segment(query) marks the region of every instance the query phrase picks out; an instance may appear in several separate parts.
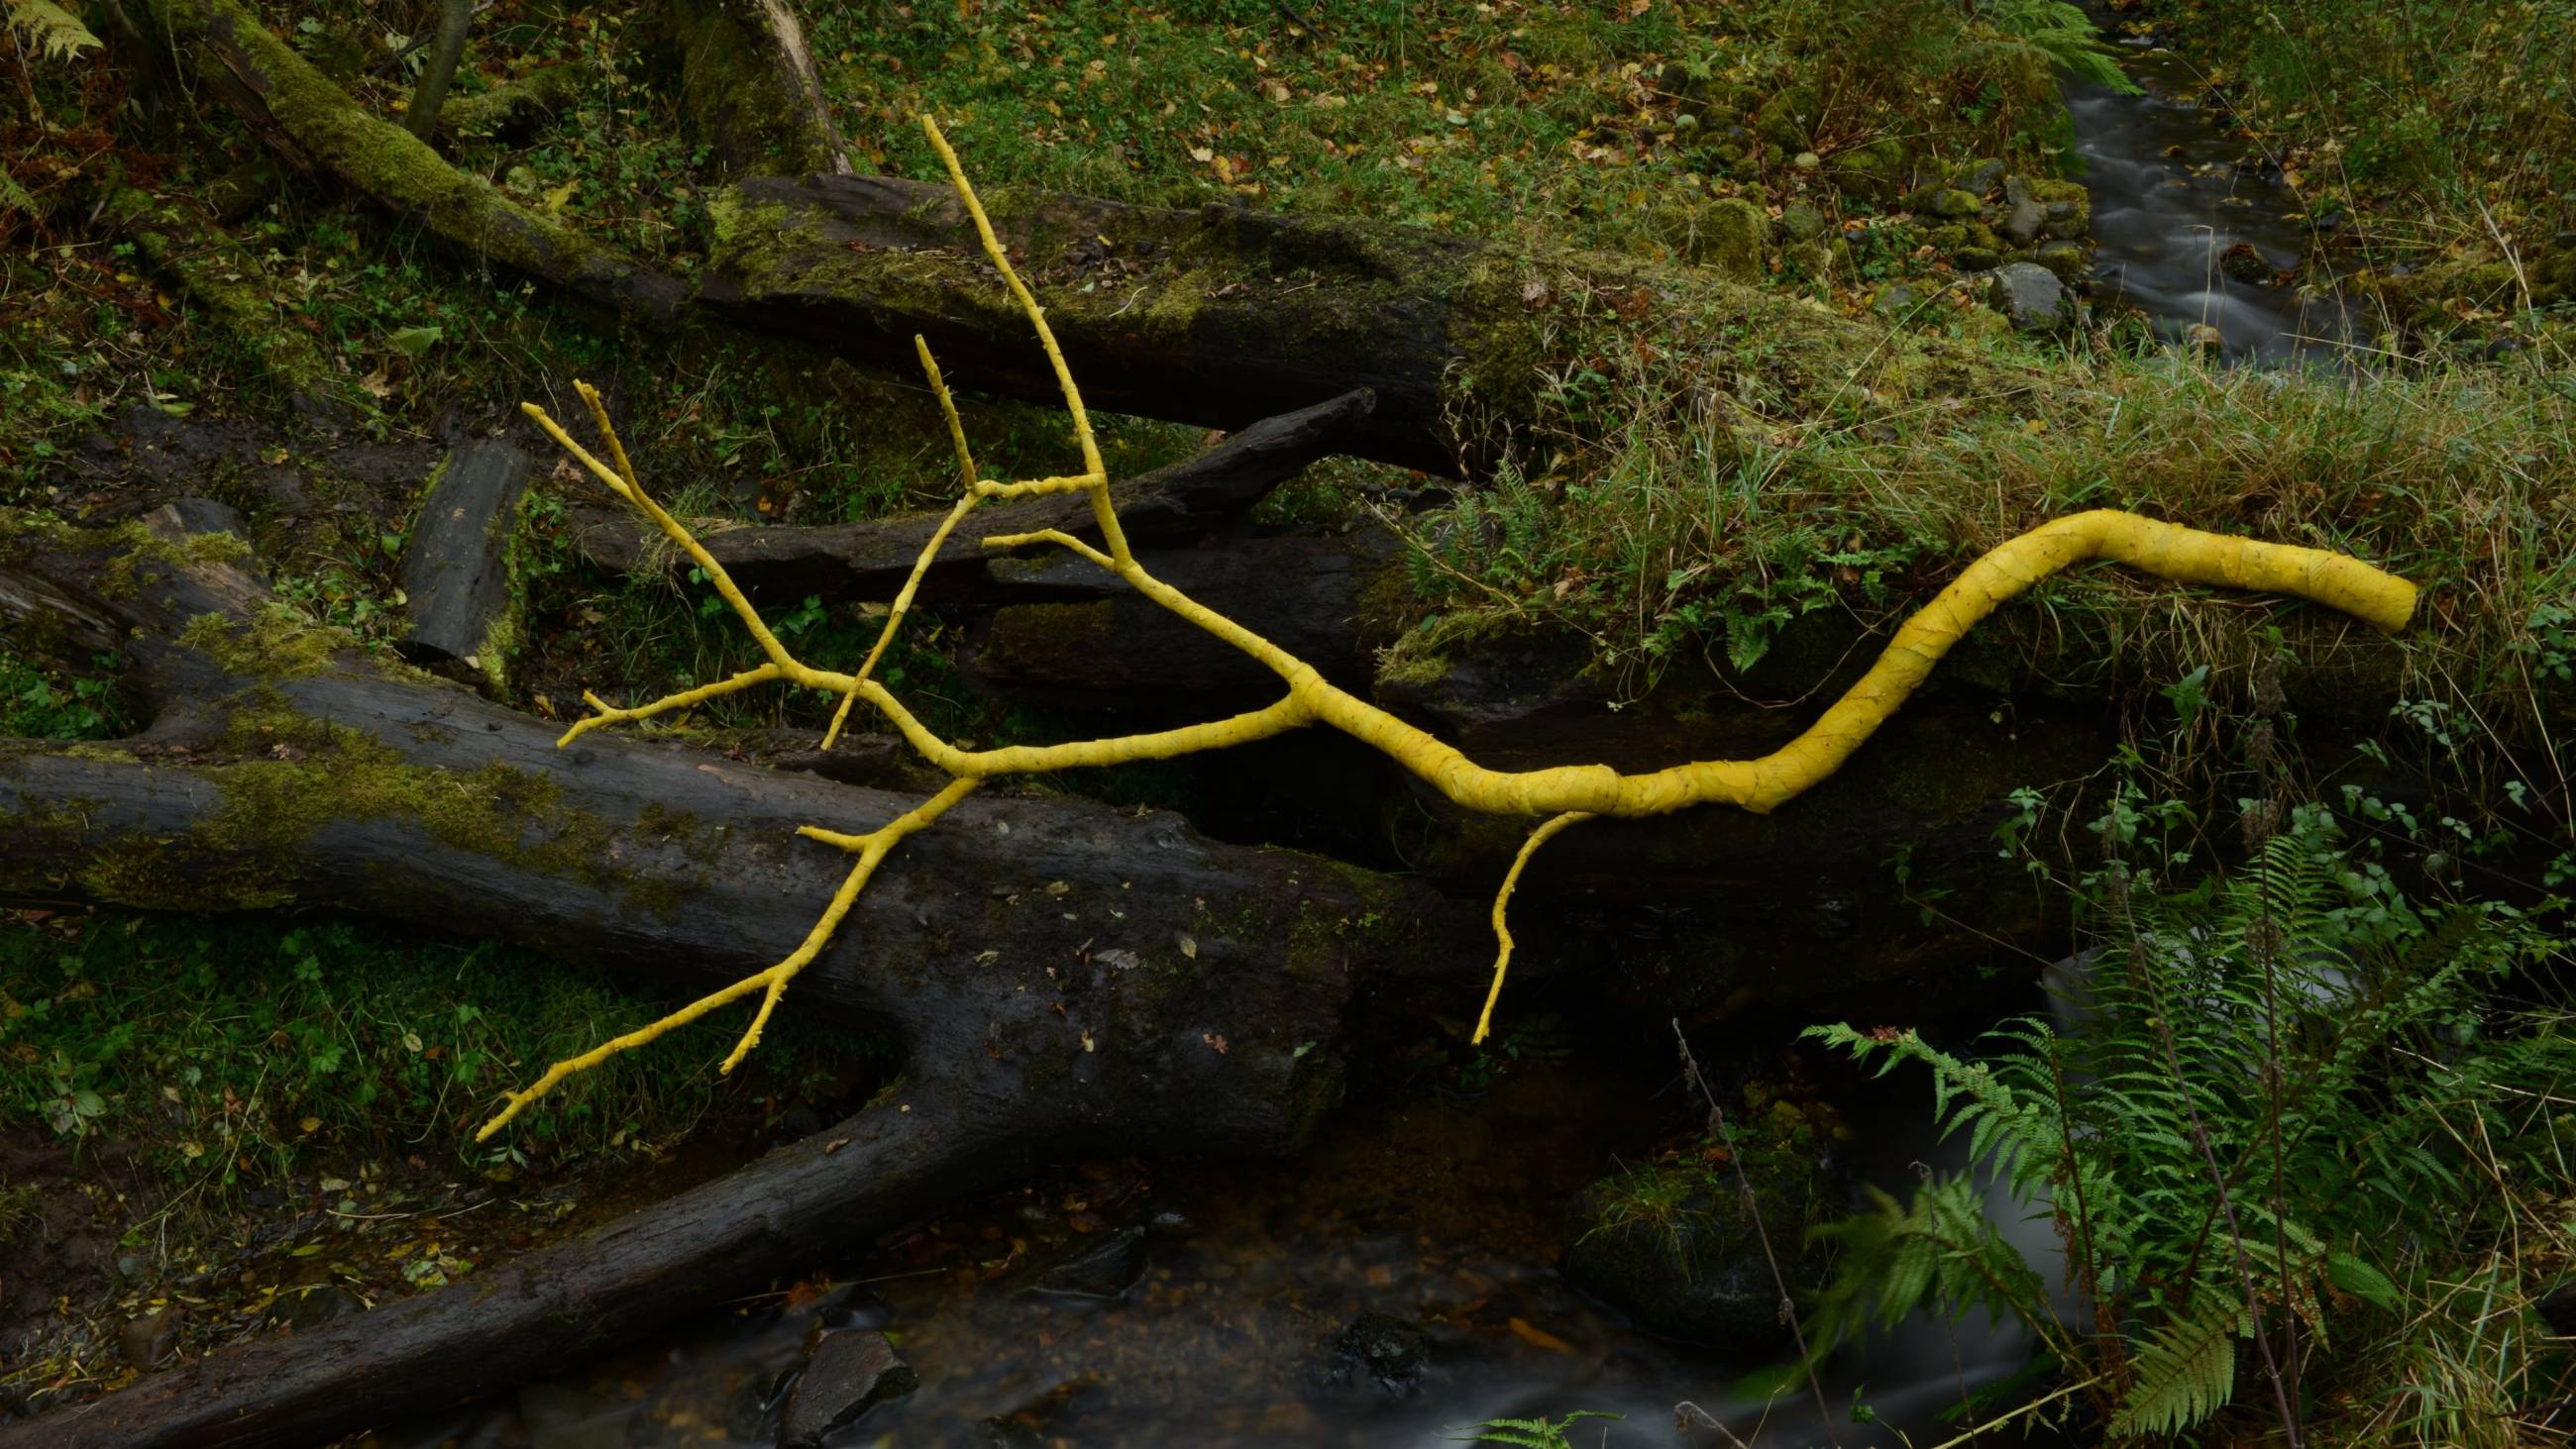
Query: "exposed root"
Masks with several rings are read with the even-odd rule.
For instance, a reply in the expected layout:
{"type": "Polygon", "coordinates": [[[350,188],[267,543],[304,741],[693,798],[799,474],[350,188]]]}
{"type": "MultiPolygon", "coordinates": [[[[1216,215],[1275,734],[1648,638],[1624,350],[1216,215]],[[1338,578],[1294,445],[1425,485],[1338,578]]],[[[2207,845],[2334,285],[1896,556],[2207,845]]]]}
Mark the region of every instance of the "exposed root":
{"type": "Polygon", "coordinates": [[[769,662],[720,682],[631,708],[614,708],[586,695],[597,713],[571,726],[563,744],[600,725],[643,718],[777,680],[842,695],[827,747],[856,703],[864,700],[953,783],[920,807],[863,836],[805,826],[805,837],[857,852],[860,859],[802,945],[783,961],[547,1072],[477,1134],[485,1138],[567,1076],[758,990],[763,996],[753,1022],[723,1066],[728,1072],[753,1046],[790,980],[822,950],[884,856],[988,778],[1176,756],[1236,746],[1320,722],[1374,747],[1463,807],[1490,814],[1550,817],[1527,840],[1498,891],[1493,914],[1499,952],[1475,1040],[1486,1037],[1513,947],[1504,908],[1533,852],[1561,829],[1600,814],[1634,819],[1716,802],[1764,813],[1827,778],[1897,709],[1966,630],[2041,579],[2080,562],[2111,559],[2173,581],[2287,594],[2324,604],[2394,633],[2412,616],[2415,586],[2352,558],[2314,549],[2217,535],[2107,509],[2055,520],[1989,551],[1902,626],[1872,669],[1804,733],[1773,754],[1749,761],[1699,761],[1631,776],[1599,764],[1514,772],[1485,769],[1433,736],[1326,682],[1309,664],[1152,576],[1133,556],[1113,508],[1105,469],[1077,386],[1041,308],[1012,266],[955,154],[931,120],[923,125],[1001,278],[1028,318],[1060,385],[1085,468],[1076,475],[1007,482],[979,478],[952,400],[926,345],[916,340],[931,388],[948,420],[966,482],[960,501],[922,554],[857,673],[817,669],[793,657],[722,568],[641,486],[594,388],[575,384],[592,411],[615,467],[584,449],[533,403],[522,407],[572,456],[689,555],[755,639],[769,662]],[[941,544],[983,499],[1086,492],[1103,543],[1097,549],[1057,529],[985,538],[986,548],[1058,544],[1119,577],[1154,602],[1248,655],[1281,677],[1287,693],[1268,708],[1177,729],[1054,745],[966,750],[937,737],[872,675],[941,544]]]}

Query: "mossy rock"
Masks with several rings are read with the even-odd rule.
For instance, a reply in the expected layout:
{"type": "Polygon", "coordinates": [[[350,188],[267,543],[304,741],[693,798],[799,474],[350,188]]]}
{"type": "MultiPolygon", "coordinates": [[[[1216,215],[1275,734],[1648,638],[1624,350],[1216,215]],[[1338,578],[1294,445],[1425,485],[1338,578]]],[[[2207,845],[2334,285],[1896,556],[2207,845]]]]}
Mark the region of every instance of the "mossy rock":
{"type": "Polygon", "coordinates": [[[1795,202],[1784,208],[1779,222],[1784,240],[1794,243],[1812,241],[1824,235],[1827,227],[1827,219],[1819,208],[1808,202],[1795,202]]]}
{"type": "Polygon", "coordinates": [[[1623,1312],[1647,1333],[1729,1354],[1755,1356],[1777,1352],[1790,1338],[1777,1312],[1782,1293],[1762,1244],[1766,1233],[1793,1295],[1816,1284],[1822,1260],[1805,1249],[1807,1211],[1826,1175],[1819,1163],[1784,1160],[1757,1165],[1752,1172],[1755,1200],[1761,1205],[1761,1234],[1733,1177],[1694,1163],[1650,1166],[1601,1178],[1578,1194],[1571,1206],[1563,1272],[1574,1286],[1623,1312]]]}
{"type": "Polygon", "coordinates": [[[1828,161],[1826,175],[1839,192],[1853,200],[1882,204],[1896,197],[1902,190],[1911,164],[1904,144],[1892,136],[1883,138],[1836,154],[1828,161]]]}
{"type": "Polygon", "coordinates": [[[1976,216],[1982,211],[1982,202],[1976,194],[1959,188],[1944,188],[1933,193],[1924,209],[1936,216],[1951,220],[1959,220],[1976,216]]]}
{"type": "Polygon", "coordinates": [[[2042,207],[2045,218],[2041,235],[2055,239],[2078,239],[2090,233],[2091,193],[2081,183],[2064,179],[2032,178],[2025,183],[2030,199],[2042,207]]]}
{"type": "Polygon", "coordinates": [[[1657,229],[1674,251],[1695,265],[1706,267],[1731,280],[1750,282],[1763,276],[1770,223],[1762,209],[1740,198],[1721,198],[1671,205],[1657,211],[1657,229]]]}

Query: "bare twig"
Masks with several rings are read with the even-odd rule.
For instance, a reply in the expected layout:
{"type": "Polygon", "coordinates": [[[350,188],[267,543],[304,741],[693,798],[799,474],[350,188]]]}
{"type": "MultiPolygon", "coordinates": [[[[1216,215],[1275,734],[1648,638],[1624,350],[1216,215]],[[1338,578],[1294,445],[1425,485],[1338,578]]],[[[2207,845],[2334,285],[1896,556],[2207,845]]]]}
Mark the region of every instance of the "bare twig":
{"type": "Polygon", "coordinates": [[[1744,1203],[1778,1291],[1780,1319],[1787,1324],[1818,1409],[1821,1423],[1830,1443],[1840,1446],[1833,1433],[1831,1413],[1824,1397],[1816,1365],[1808,1349],[1790,1293],[1763,1221],[1756,1193],[1734,1141],[1723,1110],[1692,1055],[1678,1018],[1671,1021],[1686,1078],[1697,1088],[1709,1107],[1709,1124],[1726,1146],[1744,1203]]]}

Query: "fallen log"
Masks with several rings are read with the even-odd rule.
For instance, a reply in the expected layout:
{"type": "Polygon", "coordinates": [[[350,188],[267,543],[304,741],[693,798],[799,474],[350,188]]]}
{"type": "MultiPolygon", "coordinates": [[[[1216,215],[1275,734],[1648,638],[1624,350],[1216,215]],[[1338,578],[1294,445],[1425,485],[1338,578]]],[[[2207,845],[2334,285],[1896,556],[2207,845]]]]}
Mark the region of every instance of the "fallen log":
{"type": "Polygon", "coordinates": [[[512,593],[507,555],[520,504],[534,467],[527,455],[505,439],[478,439],[461,446],[445,460],[426,491],[405,546],[401,575],[408,627],[396,647],[405,658],[425,668],[456,666],[498,681],[512,645],[512,593]]]}
{"type": "MultiPolygon", "coordinates": [[[[1280,690],[1276,675],[1084,560],[1056,552],[1024,560],[997,560],[987,567],[997,591],[1042,600],[1006,605],[974,621],[958,663],[964,677],[982,691],[1016,701],[1083,708],[1199,716],[1268,703],[1280,690]]],[[[1155,576],[1308,662],[1338,685],[1366,693],[1372,684],[1375,647],[1386,642],[1384,626],[1369,626],[1371,592],[1387,587],[1401,545],[1385,531],[1373,528],[1327,538],[1287,536],[1241,539],[1218,548],[1140,553],[1155,576]]]]}
{"type": "Polygon", "coordinates": [[[397,213],[417,218],[447,240],[652,327],[676,326],[688,297],[686,285],[546,215],[517,204],[488,182],[449,167],[425,141],[367,111],[234,0],[148,0],[149,28],[170,49],[178,68],[195,73],[261,138],[298,166],[325,171],[397,213]]]}
{"type": "MultiPolygon", "coordinates": [[[[1326,456],[1347,450],[1375,408],[1374,395],[1359,389],[1303,409],[1259,420],[1197,456],[1114,485],[1121,528],[1139,545],[1162,547],[1193,543],[1238,520],[1274,488],[1326,456]]],[[[944,509],[842,525],[759,527],[707,531],[700,538],[711,554],[755,599],[891,599],[947,516],[944,509]]],[[[985,536],[1057,529],[1095,543],[1100,535],[1087,498],[1058,494],[983,506],[946,541],[924,579],[920,597],[936,603],[1006,596],[1007,589],[987,567],[993,556],[979,542],[985,536]]],[[[621,573],[674,553],[628,509],[582,515],[574,525],[575,546],[594,563],[621,573]]]]}
{"type": "MultiPolygon", "coordinates": [[[[616,1226],[421,1298],[152,1377],[125,1392],[0,1431],[0,1445],[311,1444],[501,1386],[563,1357],[631,1336],[797,1266],[819,1241],[896,1218],[1045,1155],[1083,1151],[1292,1151],[1339,1092],[1342,1022],[1358,980],[1431,960],[1476,970],[1485,944],[1480,910],[1448,908],[1422,889],[1308,857],[1215,844],[1179,820],[1055,798],[985,795],[900,850],[795,992],[799,1000],[866,1014],[903,1044],[903,1081],[891,1104],[616,1226]]],[[[18,623],[60,613],[66,639],[113,621],[153,724],[134,740],[102,745],[0,744],[0,897],[201,911],[299,904],[481,934],[698,988],[744,975],[787,953],[845,868],[840,853],[796,837],[797,825],[869,826],[914,806],[919,798],[746,766],[674,746],[591,735],[558,752],[553,727],[486,703],[462,688],[372,659],[281,613],[232,549],[185,536],[170,513],[104,536],[49,526],[0,533],[0,598],[18,623]]]]}

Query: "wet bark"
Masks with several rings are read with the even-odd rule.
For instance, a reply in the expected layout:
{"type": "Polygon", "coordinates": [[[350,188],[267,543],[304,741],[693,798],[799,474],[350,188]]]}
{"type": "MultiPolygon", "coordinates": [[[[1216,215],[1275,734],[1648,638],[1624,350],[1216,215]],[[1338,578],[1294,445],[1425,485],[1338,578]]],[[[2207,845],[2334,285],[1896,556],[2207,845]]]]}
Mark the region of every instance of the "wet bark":
{"type": "MultiPolygon", "coordinates": [[[[1196,457],[1112,485],[1119,518],[1130,542],[1144,548],[1191,543],[1238,522],[1267,494],[1314,462],[1348,447],[1374,410],[1375,398],[1363,389],[1251,424],[1196,457]]],[[[754,598],[892,599],[946,515],[944,511],[907,514],[845,525],[757,527],[704,532],[699,541],[754,598]]],[[[981,506],[943,545],[923,583],[921,598],[931,602],[984,600],[1011,596],[981,538],[1055,528],[1096,544],[1100,535],[1088,498],[1056,495],[981,506]]],[[[623,572],[658,557],[676,557],[627,510],[593,512],[576,521],[575,545],[595,564],[623,572]]]]}
{"type": "Polygon", "coordinates": [[[401,573],[408,627],[397,649],[412,662],[429,668],[460,664],[468,671],[499,670],[508,647],[512,594],[507,555],[517,512],[534,466],[526,454],[504,439],[477,439],[452,452],[428,489],[406,542],[401,573]]]}

